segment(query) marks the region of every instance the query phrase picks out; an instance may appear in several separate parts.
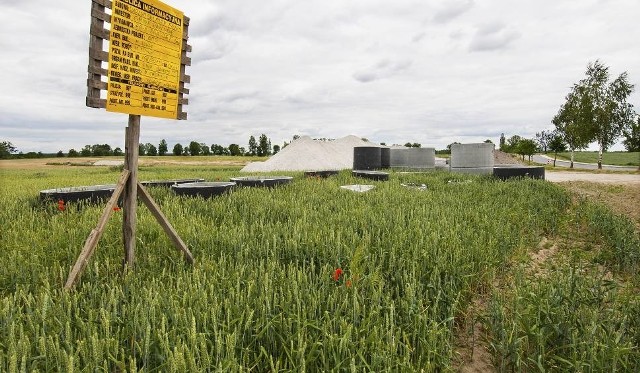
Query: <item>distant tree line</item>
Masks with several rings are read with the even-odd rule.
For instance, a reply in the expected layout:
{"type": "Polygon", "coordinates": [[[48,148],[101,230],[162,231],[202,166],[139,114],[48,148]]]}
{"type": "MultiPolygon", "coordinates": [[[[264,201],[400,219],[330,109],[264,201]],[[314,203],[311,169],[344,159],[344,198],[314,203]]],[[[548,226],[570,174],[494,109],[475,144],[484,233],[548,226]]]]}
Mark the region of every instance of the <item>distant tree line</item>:
{"type": "Polygon", "coordinates": [[[540,148],[539,143],[532,139],[524,138],[518,135],[514,135],[507,139],[505,138],[504,134],[501,134],[500,141],[499,150],[504,152],[516,154],[521,155],[524,161],[526,155],[531,162],[531,157],[538,152],[540,148]]]}
{"type": "Polygon", "coordinates": [[[41,152],[31,152],[25,153],[19,152],[15,146],[11,142],[7,141],[2,141],[0,144],[0,159],[19,158],[44,158],[46,155],[41,152]]]}
{"type": "MultiPolygon", "coordinates": [[[[150,143],[140,143],[138,150],[140,156],[163,156],[171,154],[178,156],[204,156],[211,155],[234,156],[268,156],[276,153],[282,148],[278,145],[272,146],[271,141],[265,134],[261,134],[257,141],[254,135],[250,136],[248,143],[250,145],[246,148],[234,143],[227,146],[216,144],[209,145],[202,142],[192,141],[187,145],[183,145],[177,142],[173,147],[171,153],[169,153],[169,146],[166,140],[162,139],[158,145],[150,143]]],[[[124,153],[120,147],[113,148],[108,144],[95,144],[93,145],[86,145],[79,151],[72,148],[67,153],[68,157],[111,156],[122,156],[124,153]]],[[[2,154],[7,153],[7,158],[16,149],[9,142],[1,149],[5,149],[2,154]]],[[[63,151],[57,153],[57,157],[65,157],[63,151]]]]}

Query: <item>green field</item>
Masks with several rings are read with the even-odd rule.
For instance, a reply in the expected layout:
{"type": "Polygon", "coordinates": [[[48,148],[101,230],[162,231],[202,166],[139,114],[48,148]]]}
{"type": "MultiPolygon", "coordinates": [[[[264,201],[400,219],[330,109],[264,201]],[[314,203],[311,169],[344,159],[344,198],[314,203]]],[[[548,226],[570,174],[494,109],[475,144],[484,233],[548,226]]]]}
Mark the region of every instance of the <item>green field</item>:
{"type": "MultiPolygon", "coordinates": [[[[597,371],[604,366],[632,372],[640,370],[640,300],[637,293],[627,293],[624,286],[588,274],[602,267],[618,276],[637,273],[640,260],[640,240],[629,221],[584,200],[574,207],[567,192],[557,185],[537,180],[500,182],[485,178],[441,173],[409,174],[393,173],[388,183],[355,179],[346,171],[328,179],[312,179],[295,172],[293,184],[275,189],[244,188],[214,199],[177,197],[165,188],[149,190],[195,256],[195,266],[187,266],[144,206],[139,207],[135,271],[122,275],[121,212],[115,212],[77,288],[69,293],[61,288],[89,232],[95,227],[103,206],[70,205],[60,212],[55,202],[40,203],[37,191],[58,187],[115,183],[120,172],[114,168],[53,166],[35,169],[1,169],[0,216],[3,252],[0,258],[0,372],[116,371],[177,372],[454,371],[458,368],[458,340],[469,332],[464,329],[470,304],[479,297],[487,299],[487,310],[478,319],[486,328],[485,344],[493,355],[493,363],[500,371],[597,371]],[[543,236],[564,235],[579,229],[581,239],[594,243],[588,258],[559,263],[544,282],[528,277],[521,264],[543,236]],[[340,184],[375,184],[375,190],[361,194],[340,189],[340,184]],[[426,184],[427,190],[405,187],[411,184],[426,184]],[[335,279],[338,267],[344,272],[335,279]]],[[[192,178],[227,180],[239,172],[195,165],[140,167],[141,180],[192,178]]]]}
{"type": "MultiPolygon", "coordinates": [[[[640,152],[605,152],[603,155],[603,164],[623,166],[638,166],[640,161],[640,152]]],[[[593,163],[598,163],[598,151],[580,151],[575,153],[574,162],[593,163]]],[[[558,159],[571,160],[571,152],[564,152],[562,153],[558,153],[558,159]]],[[[552,157],[552,153],[546,154],[552,157]]]]}

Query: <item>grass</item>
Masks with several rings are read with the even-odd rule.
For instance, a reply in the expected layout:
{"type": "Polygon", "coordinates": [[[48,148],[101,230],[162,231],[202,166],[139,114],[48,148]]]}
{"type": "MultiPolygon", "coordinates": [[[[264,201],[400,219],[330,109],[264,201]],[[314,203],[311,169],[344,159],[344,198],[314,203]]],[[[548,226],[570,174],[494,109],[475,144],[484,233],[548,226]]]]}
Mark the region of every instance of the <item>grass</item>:
{"type": "MultiPolygon", "coordinates": [[[[640,161],[640,152],[623,152],[619,151],[617,152],[607,152],[603,153],[603,164],[623,166],[638,166],[640,161]]],[[[593,163],[597,163],[598,159],[598,151],[580,151],[575,153],[574,162],[593,163]]],[[[562,153],[558,153],[558,159],[571,160],[571,152],[564,152],[562,153]]],[[[553,157],[553,153],[549,153],[550,156],[553,157]]]]}
{"type": "Polygon", "coordinates": [[[504,287],[493,293],[485,319],[485,325],[492,332],[490,342],[498,371],[579,371],[594,372],[609,371],[636,372],[640,366],[640,324],[637,319],[640,308],[640,297],[637,292],[640,245],[640,237],[633,233],[635,227],[629,220],[611,213],[607,208],[581,198],[571,208],[554,239],[559,248],[555,258],[540,264],[543,269],[532,273],[525,261],[503,280],[504,287]]]}
{"type": "MultiPolygon", "coordinates": [[[[117,371],[454,371],[455,333],[465,309],[479,289],[490,289],[495,277],[510,275],[513,261],[545,235],[555,234],[558,226],[572,220],[569,195],[557,185],[537,180],[498,182],[485,177],[452,175],[447,173],[393,174],[387,183],[353,178],[348,171],[327,179],[312,179],[295,172],[293,184],[275,189],[237,189],[231,194],[211,199],[177,197],[165,188],[149,190],[196,258],[195,267],[186,265],[148,211],[139,208],[135,271],[122,275],[121,213],[115,213],[77,289],[70,293],[61,289],[88,233],[94,228],[103,206],[71,205],[63,211],[37,200],[38,190],[69,186],[113,183],[119,175],[114,169],[90,167],[52,167],[43,169],[3,169],[0,193],[3,254],[0,261],[0,371],[63,371],[86,370],[117,371]],[[340,184],[374,183],[376,189],[362,194],[339,189],[340,184]],[[427,184],[427,190],[403,188],[402,184],[427,184]],[[449,182],[462,178],[471,182],[449,182]],[[344,272],[335,279],[338,267],[344,272]]],[[[610,212],[586,209],[586,227],[593,220],[599,236],[613,237],[606,244],[624,243],[613,256],[601,255],[599,260],[615,269],[632,270],[636,264],[633,235],[621,221],[608,219],[610,212]]],[[[222,181],[238,174],[237,169],[217,169],[204,165],[140,166],[141,180],[196,178],[222,181]]],[[[632,365],[634,349],[625,361],[632,365]]],[[[614,343],[603,337],[601,344],[614,343]]],[[[603,365],[610,355],[602,355],[603,365]]],[[[504,312],[507,325],[510,313],[504,312]]]]}

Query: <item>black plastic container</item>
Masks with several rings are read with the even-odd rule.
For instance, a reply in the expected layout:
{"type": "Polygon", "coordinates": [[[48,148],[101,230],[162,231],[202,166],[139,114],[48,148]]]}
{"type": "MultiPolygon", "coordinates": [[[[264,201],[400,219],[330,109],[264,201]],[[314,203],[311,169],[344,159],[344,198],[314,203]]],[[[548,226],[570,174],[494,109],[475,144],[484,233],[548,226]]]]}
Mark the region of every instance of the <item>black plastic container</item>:
{"type": "Polygon", "coordinates": [[[353,170],[373,170],[382,168],[381,161],[381,147],[363,146],[360,147],[354,147],[354,153],[353,170]]]}
{"type": "Polygon", "coordinates": [[[390,148],[386,147],[382,147],[381,150],[381,168],[386,169],[390,168],[391,167],[391,163],[390,154],[391,153],[390,148]]]}
{"type": "Polygon", "coordinates": [[[326,178],[335,175],[336,175],[340,172],[337,170],[323,170],[319,171],[305,171],[304,174],[307,177],[313,177],[326,178]]]}
{"type": "Polygon", "coordinates": [[[250,176],[246,177],[239,177],[231,178],[230,181],[235,183],[239,186],[248,187],[274,187],[287,184],[292,181],[293,177],[287,176],[250,176]]]}
{"type": "Polygon", "coordinates": [[[71,187],[52,189],[40,191],[40,199],[43,201],[52,200],[57,201],[61,200],[65,203],[70,202],[85,201],[91,203],[96,203],[108,200],[114,192],[116,185],[114,184],[107,185],[101,185],[87,186],[71,187]]]}
{"type": "Polygon", "coordinates": [[[193,183],[189,183],[175,184],[171,186],[172,191],[177,195],[192,196],[199,196],[204,198],[208,198],[221,195],[227,192],[237,184],[230,182],[195,182],[193,183]]]}
{"type": "Polygon", "coordinates": [[[160,180],[142,181],[141,184],[146,187],[164,187],[168,188],[174,185],[188,183],[202,182],[206,181],[204,179],[197,178],[193,179],[187,179],[165,180],[160,180]]]}
{"type": "Polygon", "coordinates": [[[372,180],[383,181],[387,181],[389,178],[389,173],[379,171],[363,170],[353,170],[352,173],[353,176],[365,178],[372,180]]]}
{"type": "Polygon", "coordinates": [[[512,178],[528,178],[545,180],[545,168],[542,166],[514,166],[504,165],[502,166],[495,166],[493,169],[493,176],[498,178],[502,180],[506,180],[512,178]]]}

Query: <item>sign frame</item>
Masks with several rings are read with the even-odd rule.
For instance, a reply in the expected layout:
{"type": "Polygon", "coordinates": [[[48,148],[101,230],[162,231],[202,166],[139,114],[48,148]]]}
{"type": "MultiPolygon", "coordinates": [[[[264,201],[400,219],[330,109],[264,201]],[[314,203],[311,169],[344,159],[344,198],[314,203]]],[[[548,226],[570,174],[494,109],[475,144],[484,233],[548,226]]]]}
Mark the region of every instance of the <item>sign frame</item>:
{"type": "MultiPolygon", "coordinates": [[[[94,108],[107,108],[107,98],[102,98],[102,91],[108,92],[108,79],[109,69],[103,67],[103,63],[110,64],[114,56],[110,56],[111,42],[111,31],[105,28],[105,23],[111,23],[113,16],[107,13],[106,9],[112,9],[114,3],[110,0],[92,0],[91,15],[89,57],[87,87],[86,106],[94,108]],[[104,49],[106,40],[109,45],[109,50],[104,49]]],[[[188,104],[188,99],[184,96],[189,94],[189,89],[185,86],[191,82],[190,76],[186,74],[186,66],[191,66],[191,58],[187,55],[192,51],[192,47],[188,43],[188,33],[190,18],[184,15],[182,20],[183,26],[180,57],[180,75],[179,79],[176,117],[169,119],[187,120],[187,114],[184,110],[184,106],[188,104]]],[[[132,113],[138,115],[148,115],[143,113],[132,113]]]]}

